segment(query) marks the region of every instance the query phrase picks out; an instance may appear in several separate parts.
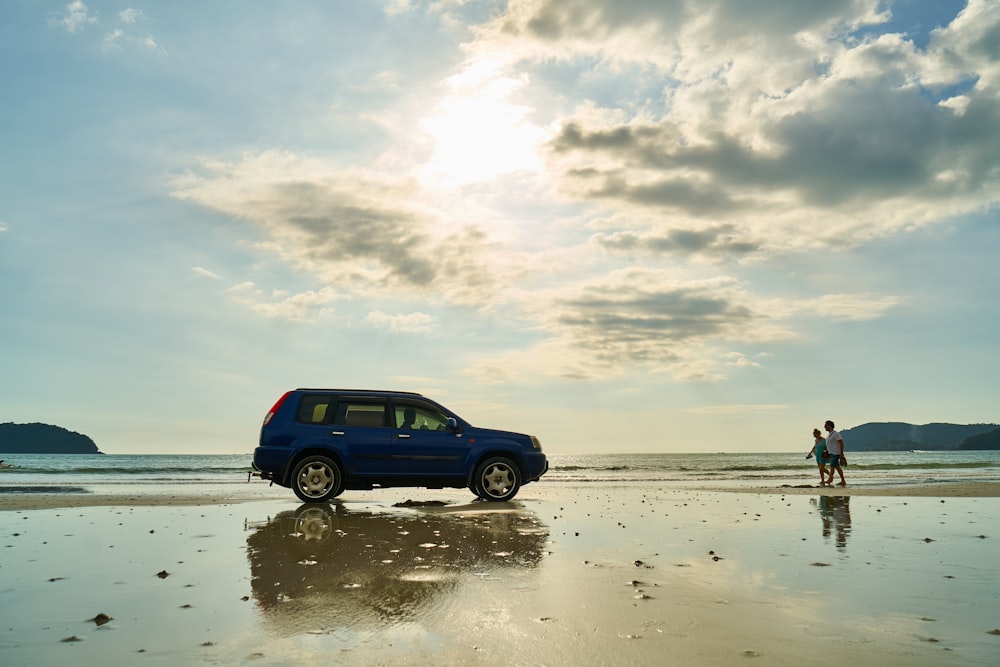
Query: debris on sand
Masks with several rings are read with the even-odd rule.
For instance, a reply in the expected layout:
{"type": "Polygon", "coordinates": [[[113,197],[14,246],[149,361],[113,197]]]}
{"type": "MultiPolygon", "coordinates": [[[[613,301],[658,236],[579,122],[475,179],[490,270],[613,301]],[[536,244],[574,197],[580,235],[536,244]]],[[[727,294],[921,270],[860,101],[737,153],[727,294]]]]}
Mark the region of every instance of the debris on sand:
{"type": "Polygon", "coordinates": [[[98,627],[102,626],[115,619],[112,617],[104,613],[98,613],[95,617],[88,619],[87,618],[88,622],[94,622],[98,627]]]}
{"type": "Polygon", "coordinates": [[[393,507],[438,507],[445,506],[448,504],[443,501],[437,501],[433,500],[429,501],[415,501],[411,499],[407,499],[406,501],[399,502],[394,504],[393,507]]]}

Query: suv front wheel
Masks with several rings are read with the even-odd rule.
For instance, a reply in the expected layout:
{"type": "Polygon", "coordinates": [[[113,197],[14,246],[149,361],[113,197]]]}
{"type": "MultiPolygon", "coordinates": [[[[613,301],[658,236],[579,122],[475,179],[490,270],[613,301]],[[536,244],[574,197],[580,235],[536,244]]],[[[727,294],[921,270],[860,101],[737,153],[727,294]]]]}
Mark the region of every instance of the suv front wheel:
{"type": "Polygon", "coordinates": [[[343,478],[339,467],[336,462],[324,456],[314,455],[305,458],[296,465],[293,474],[292,487],[296,495],[304,502],[324,502],[340,494],[343,488],[343,478]]]}
{"type": "Polygon", "coordinates": [[[515,463],[505,457],[494,457],[486,460],[477,467],[473,480],[474,492],[480,497],[489,501],[507,501],[513,498],[517,493],[521,484],[521,474],[515,463]]]}

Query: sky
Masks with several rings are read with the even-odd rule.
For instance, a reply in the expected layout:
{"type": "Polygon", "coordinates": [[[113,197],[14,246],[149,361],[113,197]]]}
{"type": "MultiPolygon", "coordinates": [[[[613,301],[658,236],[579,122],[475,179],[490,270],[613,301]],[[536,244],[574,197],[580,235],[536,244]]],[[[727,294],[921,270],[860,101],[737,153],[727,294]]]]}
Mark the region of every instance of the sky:
{"type": "Polygon", "coordinates": [[[281,393],[299,386],[421,391],[476,425],[536,434],[548,453],[805,451],[826,418],[842,429],[877,421],[1000,423],[1000,326],[1000,2],[993,0],[301,0],[295,2],[88,0],[4,0],[0,10],[0,422],[55,424],[90,436],[104,453],[248,453],[256,446],[262,417],[281,393]]]}

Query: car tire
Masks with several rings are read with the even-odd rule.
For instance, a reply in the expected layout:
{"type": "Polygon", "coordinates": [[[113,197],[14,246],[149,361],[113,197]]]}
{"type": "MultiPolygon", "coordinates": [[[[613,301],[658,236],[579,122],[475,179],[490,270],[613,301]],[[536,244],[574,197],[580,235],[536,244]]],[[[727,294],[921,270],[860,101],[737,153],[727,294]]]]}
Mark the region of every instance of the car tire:
{"type": "Polygon", "coordinates": [[[305,458],[296,465],[292,478],[292,487],[297,497],[304,502],[313,503],[325,502],[341,493],[343,489],[343,478],[339,465],[328,457],[320,455],[314,455],[305,458]]]}
{"type": "Polygon", "coordinates": [[[485,500],[496,502],[510,501],[517,493],[521,485],[521,473],[516,464],[506,457],[492,457],[482,462],[476,469],[473,480],[476,495],[485,500]]]}

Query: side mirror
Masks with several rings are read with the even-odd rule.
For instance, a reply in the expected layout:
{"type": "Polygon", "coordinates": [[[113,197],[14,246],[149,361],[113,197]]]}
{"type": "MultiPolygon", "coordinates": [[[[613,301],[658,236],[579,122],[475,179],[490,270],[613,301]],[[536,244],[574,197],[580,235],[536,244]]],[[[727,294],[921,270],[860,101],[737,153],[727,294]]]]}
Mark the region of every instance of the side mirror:
{"type": "Polygon", "coordinates": [[[447,426],[450,431],[457,433],[459,432],[459,426],[457,421],[454,417],[449,417],[447,421],[447,426]]]}

